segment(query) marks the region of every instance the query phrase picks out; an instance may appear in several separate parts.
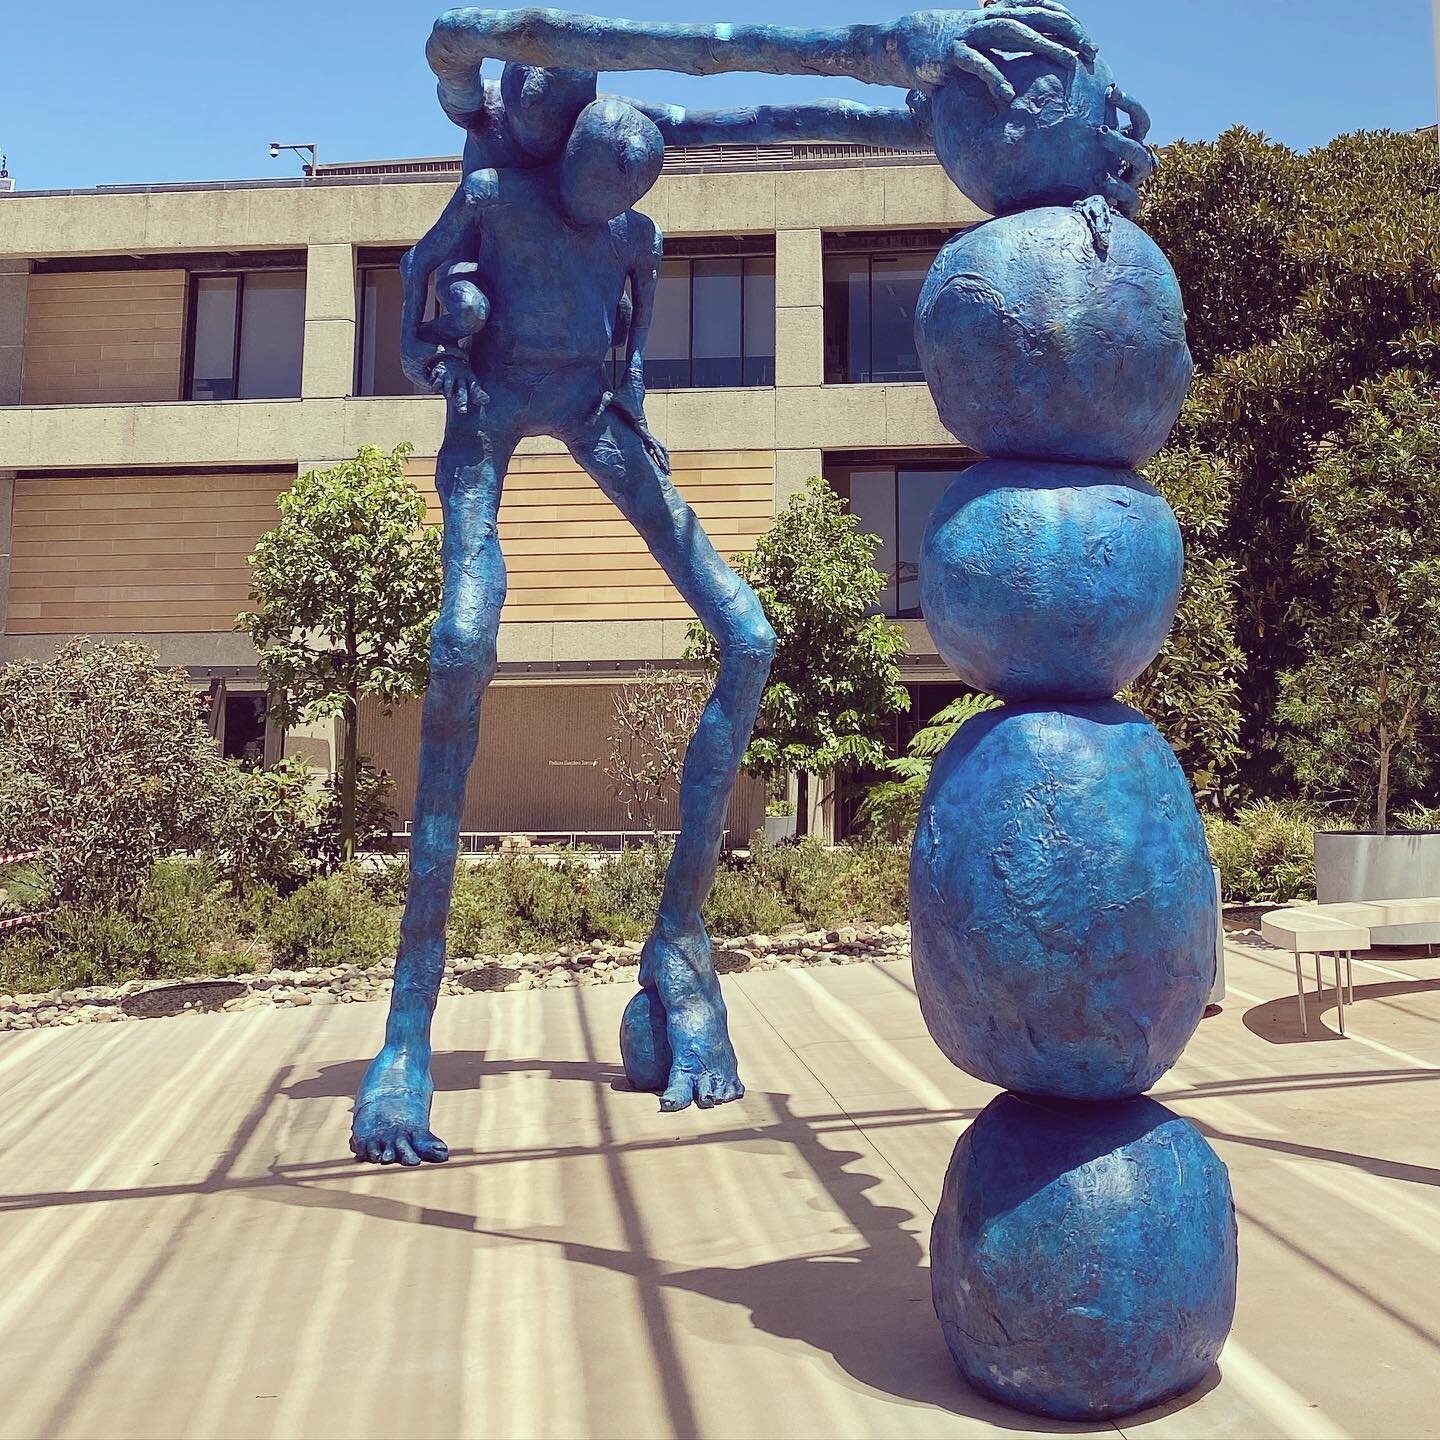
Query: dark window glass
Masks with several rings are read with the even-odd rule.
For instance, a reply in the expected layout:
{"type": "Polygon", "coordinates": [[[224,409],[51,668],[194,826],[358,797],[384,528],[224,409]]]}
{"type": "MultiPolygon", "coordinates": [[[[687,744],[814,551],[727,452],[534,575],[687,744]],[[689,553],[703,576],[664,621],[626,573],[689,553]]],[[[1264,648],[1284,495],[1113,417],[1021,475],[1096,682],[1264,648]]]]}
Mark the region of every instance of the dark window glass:
{"type": "Polygon", "coordinates": [[[692,263],[692,360],[691,384],[696,387],[736,387],[742,383],[742,260],[737,257],[695,259],[692,263]]]}
{"type": "Polygon", "coordinates": [[[849,506],[858,519],[860,532],[879,536],[881,543],[874,556],[874,564],[887,578],[887,585],[877,603],[881,613],[893,617],[896,613],[897,541],[896,472],[891,466],[851,470],[849,506]]]}
{"type": "Polygon", "coordinates": [[[871,254],[838,254],[825,257],[824,271],[825,378],[827,383],[909,382],[923,380],[914,337],[914,317],[919,295],[935,255],[928,250],[871,254]]]}
{"type": "Polygon", "coordinates": [[[195,280],[190,398],[200,400],[230,400],[236,398],[236,327],[238,315],[239,276],[203,276],[195,280]]]}
{"type": "Polygon", "coordinates": [[[235,693],[224,697],[223,735],[222,748],[225,756],[256,767],[264,761],[265,726],[268,697],[263,693],[235,693]]]}
{"type": "Polygon", "coordinates": [[[683,259],[666,259],[662,263],[655,301],[655,311],[646,347],[646,386],[655,389],[684,388],[691,384],[691,363],[690,261],[683,259]]]}
{"type": "Polygon", "coordinates": [[[923,538],[931,513],[959,470],[898,470],[896,490],[897,502],[897,560],[895,570],[895,608],[892,613],[898,617],[918,617],[922,615],[918,568],[923,538]]]}
{"type": "MultiPolygon", "coordinates": [[[[854,468],[848,475],[848,504],[859,521],[861,532],[879,536],[881,542],[873,561],[888,581],[877,602],[878,611],[892,618],[918,618],[922,616],[919,586],[919,562],[924,534],[933,509],[963,467],[905,468],[879,466],[854,468]]],[[[840,486],[842,494],[846,487],[842,479],[840,486]]]]}
{"type": "Polygon", "coordinates": [[[284,398],[300,395],[304,328],[305,278],[303,272],[270,271],[247,274],[242,287],[238,399],[284,398]]]}
{"type": "MultiPolygon", "coordinates": [[[[424,388],[412,384],[404,374],[400,362],[400,338],[403,302],[403,282],[397,264],[362,268],[357,286],[357,312],[358,318],[356,394],[364,396],[404,396],[430,393],[424,388]]],[[[433,275],[428,288],[426,315],[439,314],[433,275]]]]}
{"type": "Polygon", "coordinates": [[[923,380],[915,341],[914,318],[919,295],[934,256],[922,254],[892,256],[876,255],[871,257],[871,380],[892,382],[923,380]]]}
{"type": "Polygon", "coordinates": [[[825,378],[828,383],[858,383],[869,379],[870,325],[869,280],[869,257],[865,255],[842,255],[827,256],[824,263],[824,292],[825,378]]]}
{"type": "Polygon", "coordinates": [[[279,270],[195,277],[193,297],[189,399],[216,400],[298,397],[300,393],[303,348],[305,272],[279,270]]]}
{"type": "Polygon", "coordinates": [[[775,263],[773,257],[747,257],[744,262],[743,335],[744,369],[742,383],[747,386],[769,386],[775,384],[775,310],[776,306],[775,263]]]}

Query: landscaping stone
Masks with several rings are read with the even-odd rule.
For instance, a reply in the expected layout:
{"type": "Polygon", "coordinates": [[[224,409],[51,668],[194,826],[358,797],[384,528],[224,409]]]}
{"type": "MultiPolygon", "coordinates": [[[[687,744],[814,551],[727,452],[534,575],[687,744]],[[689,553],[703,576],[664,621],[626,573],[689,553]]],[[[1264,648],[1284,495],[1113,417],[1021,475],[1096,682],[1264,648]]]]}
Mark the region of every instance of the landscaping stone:
{"type": "MultiPolygon", "coordinates": [[[[387,1001],[393,984],[394,960],[370,965],[349,964],[310,971],[280,970],[216,979],[206,977],[158,982],[129,981],[116,986],[95,986],[30,994],[0,994],[0,1032],[180,1015],[387,1001]]],[[[486,991],[511,992],[609,984],[631,986],[638,983],[641,942],[608,943],[597,940],[569,951],[454,958],[441,990],[446,995],[463,995],[486,991]]],[[[854,924],[825,931],[787,925],[771,935],[715,938],[715,965],[720,973],[773,970],[782,966],[816,966],[882,962],[909,956],[909,925],[854,924]]]]}

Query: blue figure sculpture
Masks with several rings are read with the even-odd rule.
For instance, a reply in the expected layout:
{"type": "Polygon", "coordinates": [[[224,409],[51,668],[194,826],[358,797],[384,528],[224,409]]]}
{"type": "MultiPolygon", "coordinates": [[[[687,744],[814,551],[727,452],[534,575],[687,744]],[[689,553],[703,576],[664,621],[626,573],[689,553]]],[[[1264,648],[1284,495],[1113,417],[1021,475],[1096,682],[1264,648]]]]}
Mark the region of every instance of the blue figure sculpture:
{"type": "Polygon", "coordinates": [[[936,1309],[958,1366],[974,1385],[1020,1407],[1071,1419],[1126,1414],[1185,1391],[1214,1363],[1234,1312],[1235,1234],[1226,1170],[1198,1133],[1140,1094],[1174,1061],[1198,1021],[1213,973],[1214,896],[1199,818],[1174,758],[1153,726],[1111,697],[1155,655],[1174,614],[1182,555],[1173,515],[1135,470],[1163,445],[1191,375],[1179,291],[1165,258],[1129,221],[1153,164],[1145,110],[1120,90],[1078,21],[1056,0],[1020,0],[837,29],[624,22],[549,10],[454,10],[437,21],[427,52],[446,112],[467,128],[465,180],[436,226],[406,259],[406,369],[449,398],[437,477],[446,509],[446,588],[426,709],[412,872],[387,1041],[358,1097],[353,1146],[367,1160],[441,1159],[445,1148],[429,1131],[429,1021],[440,979],[460,804],[504,591],[494,520],[505,466],[520,435],[556,434],[631,519],[722,647],[721,674],[685,763],[680,840],[620,1037],[628,1075],[673,1108],[742,1094],[700,912],[715,866],[724,811],[775,643],[754,596],[718,558],[667,478],[667,456],[644,422],[643,356],[661,244],[653,225],[630,209],[655,177],[662,144],[835,138],[934,151],[951,178],[998,215],[941,252],[917,314],[917,341],[940,413],[960,439],[996,456],[956,482],[938,508],[921,553],[921,589],[943,654],[1006,704],[965,728],[937,763],[922,809],[911,871],[915,967],[927,1023],[954,1062],[1007,1089],[956,1148],[931,1241],[936,1309]],[[903,109],[830,102],[707,113],[595,97],[598,69],[841,75],[909,90],[903,109]],[[612,338],[628,329],[626,377],[612,396],[600,374],[612,338]],[[444,313],[422,320],[423,289],[434,274],[444,313]],[[498,88],[479,76],[485,59],[508,62],[498,88]]]}

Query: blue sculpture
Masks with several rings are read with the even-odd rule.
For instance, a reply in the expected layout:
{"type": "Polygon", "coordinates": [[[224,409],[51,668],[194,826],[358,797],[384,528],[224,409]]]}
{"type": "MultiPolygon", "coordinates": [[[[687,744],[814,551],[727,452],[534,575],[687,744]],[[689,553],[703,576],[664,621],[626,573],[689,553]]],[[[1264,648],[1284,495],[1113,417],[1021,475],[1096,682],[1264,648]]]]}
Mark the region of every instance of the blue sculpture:
{"type": "Polygon", "coordinates": [[[1175,617],[1183,568],[1183,541],[1169,505],[1143,478],[1129,471],[1052,462],[994,460],[976,464],[956,477],[932,513],[922,550],[921,595],[926,624],[940,654],[972,688],[1010,699],[1092,700],[1111,696],[1136,679],[1156,655],[1175,617]]]}
{"type": "Polygon", "coordinates": [[[1020,1092],[1079,1100],[1116,1100],[1147,1090],[1172,1066],[1200,1021],[1214,977],[1215,916],[1213,883],[1204,833],[1178,762],[1153,725],[1113,699],[1075,705],[1046,701],[1000,707],[966,724],[938,759],[923,803],[911,866],[910,900],[915,974],[923,1012],[935,1041],[955,1064],[983,1080],[1020,1092]]]}
{"type": "Polygon", "coordinates": [[[620,1037],[628,1077],[673,1109],[742,1095],[700,908],[713,876],[726,804],[757,710],[775,640],[753,593],[722,563],[668,478],[668,457],[645,423],[643,362],[660,254],[659,232],[633,207],[657,175],[663,144],[810,138],[934,148],[946,173],[1000,217],[955,239],[938,258],[917,314],[917,341],[940,414],[959,439],[997,457],[956,482],[937,510],[921,555],[921,586],[940,646],[965,676],[1008,702],[961,732],[934,768],[911,865],[915,965],[927,1023],[954,1062],[1016,1092],[992,1103],[955,1151],[931,1242],[937,1313],[958,1366],[973,1384],[1019,1407],[1070,1419],[1127,1414],[1191,1387],[1218,1355],[1234,1306],[1235,1226],[1225,1169],[1196,1131],[1139,1094],[1173,1063],[1198,1021],[1213,974],[1214,897],[1201,825],[1175,760],[1152,725],[1110,697],[1155,655],[1174,614],[1181,556],[1176,524],[1160,497],[1133,472],[1164,444],[1191,374],[1178,286],[1161,253],[1127,219],[1153,166],[1145,110],[1120,90],[1078,21],[1056,0],[1019,0],[836,29],[627,22],[547,10],[453,10],[438,20],[427,49],[445,111],[467,130],[465,178],[435,227],[406,257],[403,353],[408,374],[446,394],[450,408],[436,475],[446,513],[446,586],[426,704],[411,881],[387,1039],[358,1096],[352,1146],[363,1159],[412,1163],[447,1153],[429,1129],[429,1020],[439,986],[460,808],[505,587],[495,519],[505,467],[520,436],[555,434],[632,520],[722,648],[721,674],[685,762],[680,838],[620,1037]],[[834,102],[701,113],[596,96],[598,69],[841,75],[909,90],[903,109],[834,102]],[[601,367],[615,337],[626,336],[625,377],[612,395],[601,367]],[[423,319],[424,289],[434,275],[443,313],[423,319]],[[485,59],[507,61],[499,86],[480,78],[485,59]]]}
{"type": "Polygon", "coordinates": [[[1156,244],[1098,198],[1065,208],[1042,208],[989,221],[956,237],[941,252],[927,279],[915,316],[919,354],[944,424],[958,439],[990,457],[1039,458],[1127,467],[1143,464],[1163,446],[1179,414],[1193,372],[1178,281],[1156,244]]]}
{"type": "Polygon", "coordinates": [[[1193,1125],[1146,1097],[1096,1106],[1002,1095],[991,1103],[957,1144],[949,1166],[931,1237],[932,1293],[956,1363],[972,1385],[1014,1405],[1064,1419],[1106,1419],[1134,1412],[1140,1376],[1146,1403],[1160,1403],[1193,1388],[1213,1366],[1230,1327],[1235,1306],[1236,1226],[1225,1167],[1193,1125]]]}

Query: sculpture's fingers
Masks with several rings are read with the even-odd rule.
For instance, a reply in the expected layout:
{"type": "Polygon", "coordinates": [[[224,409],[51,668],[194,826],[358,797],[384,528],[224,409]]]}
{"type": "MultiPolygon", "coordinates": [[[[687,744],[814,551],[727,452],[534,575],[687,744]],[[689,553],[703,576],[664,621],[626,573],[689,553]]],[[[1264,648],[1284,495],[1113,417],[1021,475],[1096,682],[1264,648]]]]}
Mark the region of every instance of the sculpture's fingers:
{"type": "Polygon", "coordinates": [[[1149,147],[1110,127],[1103,127],[1097,133],[1102,145],[1114,156],[1129,168],[1129,174],[1120,176],[1137,186],[1152,174],[1157,164],[1157,158],[1149,147]]]}
{"type": "Polygon", "coordinates": [[[1098,47],[1090,38],[1083,25],[1063,5],[1046,0],[1015,0],[1015,3],[1001,3],[988,6],[984,13],[980,24],[993,18],[1017,22],[1063,43],[1072,51],[1078,53],[1088,60],[1098,54],[1098,47]]]}
{"type": "Polygon", "coordinates": [[[387,1139],[382,1145],[380,1151],[380,1163],[388,1165],[394,1163],[396,1158],[394,1143],[387,1139]]]}
{"type": "Polygon", "coordinates": [[[420,1156],[416,1151],[405,1134],[401,1134],[396,1138],[395,1149],[396,1157],[403,1166],[418,1166],[421,1162],[420,1156]]]}
{"type": "Polygon", "coordinates": [[[422,1159],[436,1163],[445,1162],[449,1156],[448,1145],[428,1130],[415,1137],[415,1147],[422,1159]]]}
{"type": "Polygon", "coordinates": [[[1107,98],[1131,118],[1125,133],[1137,142],[1143,142],[1149,134],[1152,124],[1148,109],[1117,85],[1111,85],[1107,98]]]}
{"type": "Polygon", "coordinates": [[[1015,90],[994,63],[981,54],[962,43],[957,43],[952,53],[952,65],[954,69],[974,75],[984,83],[999,106],[1006,108],[1015,100],[1015,90]]]}
{"type": "Polygon", "coordinates": [[[1002,17],[982,19],[970,32],[970,42],[982,44],[993,50],[1020,53],[1030,53],[1049,60],[1071,71],[1077,62],[1075,50],[1058,41],[1049,38],[1028,24],[1002,17]]]}

